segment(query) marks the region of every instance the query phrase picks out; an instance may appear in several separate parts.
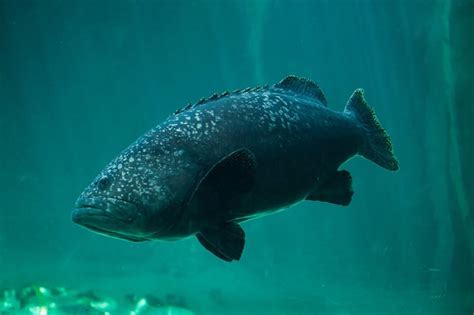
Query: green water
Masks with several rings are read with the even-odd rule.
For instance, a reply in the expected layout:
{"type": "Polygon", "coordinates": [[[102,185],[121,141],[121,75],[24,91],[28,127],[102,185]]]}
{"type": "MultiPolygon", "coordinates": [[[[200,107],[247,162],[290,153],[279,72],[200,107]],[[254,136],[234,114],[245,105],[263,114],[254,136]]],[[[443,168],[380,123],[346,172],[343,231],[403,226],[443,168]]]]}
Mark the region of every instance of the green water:
{"type": "MultiPolygon", "coordinates": [[[[30,285],[95,291],[118,300],[126,294],[165,296],[171,294],[185,301],[186,307],[197,314],[328,314],[332,315],[373,314],[472,314],[474,310],[474,134],[471,122],[474,118],[472,78],[474,74],[474,2],[469,0],[437,1],[342,0],[332,1],[225,0],[191,1],[151,0],[123,1],[0,0],[0,290],[17,289],[30,285]],[[76,198],[102,167],[139,136],[184,105],[217,92],[278,81],[290,73],[316,80],[324,92],[331,108],[341,111],[353,90],[361,86],[385,128],[390,132],[401,168],[397,173],[388,172],[359,157],[342,166],[353,174],[355,195],[349,208],[308,201],[280,213],[244,223],[246,245],[241,261],[228,264],[212,256],[193,238],[175,242],[130,243],[94,234],[71,223],[70,214],[76,198]]],[[[110,314],[131,314],[121,307],[110,314]]]]}

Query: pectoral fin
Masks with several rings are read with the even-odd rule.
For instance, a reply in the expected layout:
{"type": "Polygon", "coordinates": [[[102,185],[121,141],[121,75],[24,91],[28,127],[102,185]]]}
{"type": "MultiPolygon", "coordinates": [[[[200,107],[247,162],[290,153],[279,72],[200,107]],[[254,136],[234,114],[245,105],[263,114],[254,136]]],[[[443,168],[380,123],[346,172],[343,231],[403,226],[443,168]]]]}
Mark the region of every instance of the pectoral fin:
{"type": "Polygon", "coordinates": [[[352,184],[352,177],[348,171],[343,170],[341,171],[337,171],[318,187],[314,192],[307,196],[306,200],[320,201],[327,202],[340,205],[347,206],[351,201],[353,193],[352,184]]]}
{"type": "Polygon", "coordinates": [[[245,233],[239,224],[232,222],[227,222],[215,227],[206,228],[196,235],[200,243],[208,250],[216,256],[226,261],[239,260],[242,254],[245,242],[245,233]]]}
{"type": "Polygon", "coordinates": [[[237,223],[227,221],[228,215],[228,211],[248,193],[253,189],[256,179],[256,162],[254,154],[249,150],[244,148],[240,148],[224,157],[215,164],[207,173],[198,185],[191,199],[191,205],[201,210],[200,214],[204,217],[208,219],[208,226],[196,234],[198,240],[204,247],[216,256],[226,261],[239,260],[243,251],[245,240],[245,234],[243,230],[237,223]]]}
{"type": "Polygon", "coordinates": [[[212,186],[221,192],[225,191],[226,195],[228,192],[237,193],[244,193],[250,190],[254,185],[256,174],[256,162],[253,153],[247,149],[241,148],[231,153],[218,162],[209,172],[201,185],[204,186],[212,186]]]}
{"type": "Polygon", "coordinates": [[[210,215],[216,222],[226,221],[226,212],[233,203],[239,200],[242,196],[251,191],[254,186],[256,179],[256,161],[252,152],[244,148],[242,148],[232,152],[214,164],[197,185],[190,199],[190,204],[195,203],[198,207],[207,211],[206,215],[210,215]]]}

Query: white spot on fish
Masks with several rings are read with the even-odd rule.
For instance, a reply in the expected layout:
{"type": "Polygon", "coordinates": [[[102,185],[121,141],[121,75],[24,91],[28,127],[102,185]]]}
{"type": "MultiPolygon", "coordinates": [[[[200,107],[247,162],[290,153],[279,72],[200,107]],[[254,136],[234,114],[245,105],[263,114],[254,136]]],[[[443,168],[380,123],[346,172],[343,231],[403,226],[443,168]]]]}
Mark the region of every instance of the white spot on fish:
{"type": "Polygon", "coordinates": [[[203,126],[201,125],[203,124],[199,123],[196,125],[197,129],[199,129],[203,126]]]}
{"type": "Polygon", "coordinates": [[[266,93],[262,93],[263,97],[264,97],[264,101],[268,101],[269,100],[269,96],[268,92],[264,92],[266,93]]]}
{"type": "Polygon", "coordinates": [[[132,157],[130,157],[129,160],[130,163],[134,162],[134,158],[132,157]]]}
{"type": "Polygon", "coordinates": [[[117,165],[118,170],[119,169],[122,169],[122,165],[123,166],[121,163],[117,165]]]}
{"type": "Polygon", "coordinates": [[[276,96],[276,98],[280,100],[283,104],[288,105],[280,96],[276,96]]]}

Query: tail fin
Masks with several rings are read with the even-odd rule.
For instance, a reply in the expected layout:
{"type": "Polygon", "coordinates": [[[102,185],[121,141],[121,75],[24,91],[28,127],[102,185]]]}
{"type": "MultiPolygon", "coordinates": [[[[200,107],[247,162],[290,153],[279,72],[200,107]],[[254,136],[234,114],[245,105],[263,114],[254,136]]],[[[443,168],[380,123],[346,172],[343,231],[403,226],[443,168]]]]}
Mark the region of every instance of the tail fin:
{"type": "Polygon", "coordinates": [[[368,104],[364,98],[364,94],[362,89],[356,89],[346,105],[344,112],[349,115],[351,115],[363,125],[366,131],[366,137],[365,142],[359,153],[366,158],[374,162],[385,169],[394,171],[399,169],[398,161],[394,154],[390,137],[386,131],[383,128],[377,118],[373,109],[368,104]]]}

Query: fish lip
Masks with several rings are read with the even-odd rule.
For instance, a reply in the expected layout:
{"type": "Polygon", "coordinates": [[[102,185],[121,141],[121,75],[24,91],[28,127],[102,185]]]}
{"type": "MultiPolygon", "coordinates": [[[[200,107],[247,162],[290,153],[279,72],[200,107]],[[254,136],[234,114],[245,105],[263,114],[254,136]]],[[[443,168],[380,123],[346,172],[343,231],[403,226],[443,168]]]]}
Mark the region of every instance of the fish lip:
{"type": "Polygon", "coordinates": [[[107,236],[116,238],[123,239],[130,241],[137,242],[147,241],[148,239],[146,238],[133,236],[119,233],[115,231],[100,228],[94,225],[81,223],[82,226],[97,233],[107,236]]]}
{"type": "Polygon", "coordinates": [[[75,223],[79,224],[83,224],[81,219],[85,217],[102,217],[106,218],[115,219],[113,216],[109,215],[107,211],[98,208],[87,206],[77,206],[73,209],[72,214],[72,219],[75,223]]]}
{"type": "Polygon", "coordinates": [[[72,214],[72,218],[75,223],[81,224],[79,219],[90,217],[101,217],[120,221],[123,223],[131,223],[138,217],[138,205],[130,201],[116,198],[97,196],[99,197],[87,197],[89,198],[79,197],[76,202],[72,214]],[[133,207],[132,211],[119,211],[123,210],[124,206],[131,206],[133,207]],[[116,211],[110,211],[108,204],[112,204],[116,211]]]}
{"type": "Polygon", "coordinates": [[[73,209],[72,214],[72,221],[82,227],[103,235],[114,238],[123,239],[134,242],[140,242],[148,240],[147,238],[124,234],[114,230],[105,228],[92,223],[87,219],[93,219],[93,223],[94,222],[101,218],[119,220],[123,223],[128,225],[130,222],[125,222],[112,215],[108,212],[98,208],[82,205],[73,209]]]}

